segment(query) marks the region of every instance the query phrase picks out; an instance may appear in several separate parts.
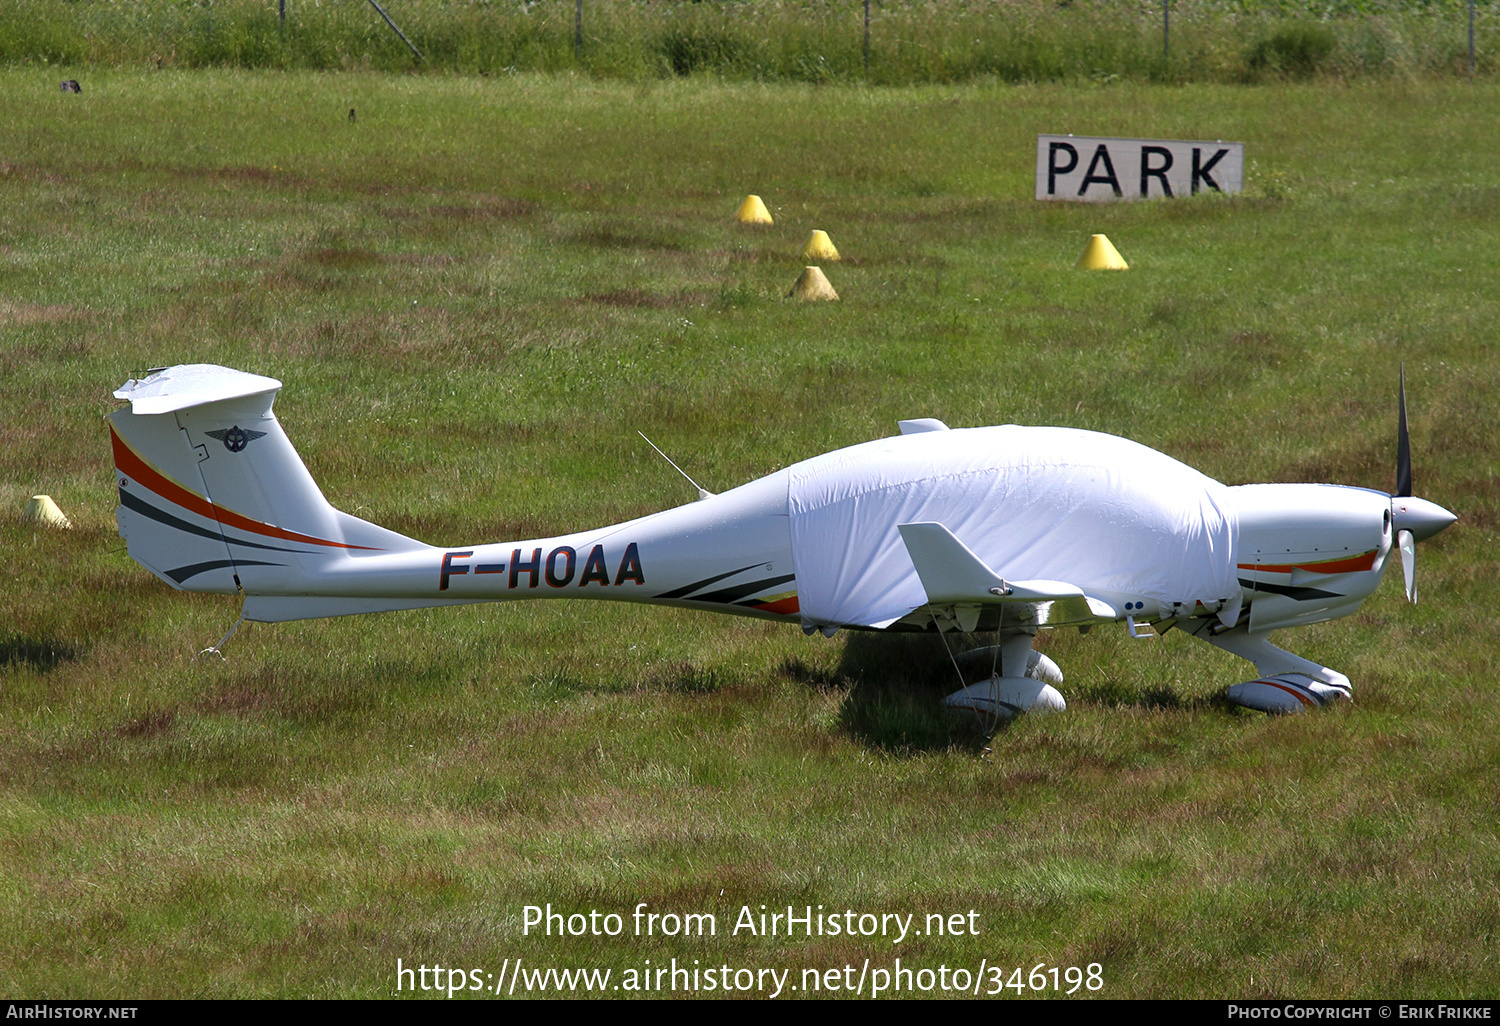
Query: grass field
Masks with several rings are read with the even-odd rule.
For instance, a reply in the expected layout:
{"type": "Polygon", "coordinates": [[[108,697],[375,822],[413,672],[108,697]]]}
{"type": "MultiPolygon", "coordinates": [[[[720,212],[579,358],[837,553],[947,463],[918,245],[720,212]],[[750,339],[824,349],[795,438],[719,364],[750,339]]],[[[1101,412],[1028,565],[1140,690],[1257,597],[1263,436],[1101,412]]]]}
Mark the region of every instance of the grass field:
{"type": "Polygon", "coordinates": [[[1167,19],[1159,3],[1131,4],[1108,0],[787,0],[397,0],[387,6],[399,35],[369,5],[351,0],[201,0],[144,3],[121,0],[30,0],[0,6],[0,64],[40,67],[73,64],[120,67],[418,71],[490,75],[565,71],[602,79],[650,81],[681,76],[708,76],[740,81],[914,85],[993,79],[1016,82],[1140,80],[1162,83],[1271,81],[1315,77],[1346,79],[1493,74],[1500,43],[1494,0],[1477,0],[1471,13],[1466,0],[1172,0],[1167,19]]]}
{"type": "Polygon", "coordinates": [[[1491,83],[855,87],[790,84],[33,68],[0,70],[0,545],[0,993],[21,996],[392,996],[403,966],[609,968],[614,974],[670,962],[788,970],[876,967],[1102,967],[1102,997],[1485,996],[1500,994],[1497,661],[1496,232],[1500,176],[1489,156],[1499,95],[1491,83]],[[635,433],[641,429],[715,492],[819,452],[891,433],[903,416],[1111,430],[1158,448],[1226,482],[1314,480],[1392,488],[1397,367],[1406,366],[1419,493],[1458,512],[1460,524],[1421,547],[1419,607],[1389,580],[1358,616],[1277,637],[1353,678],[1353,705],[1282,720],[1224,706],[1221,694],[1252,667],[1174,633],[1146,645],[1113,631],[1045,638],[1066,675],[1067,714],[1023,719],[989,737],[936,708],[955,681],[934,638],[816,637],[764,622],[608,604],[535,603],[242,628],[219,661],[193,658],[236,620],[233,600],[176,594],[129,560],[117,535],[105,416],[122,381],[174,362],[218,362],[283,379],[279,417],[334,505],[435,544],[496,541],[607,523],[693,498],[635,433]],[[1044,205],[1029,199],[1037,132],[1243,140],[1250,169],[1244,195],[1113,206],[1044,205]],[[763,938],[730,931],[740,908],[824,905],[827,912],[976,913],[977,936],[763,938]],[[840,303],[786,302],[803,237],[826,229],[847,259],[827,267],[840,303]],[[523,936],[524,905],[624,915],[626,937],[523,936]],[[657,912],[718,914],[715,938],[630,937],[636,904],[657,912]],[[1123,275],[1073,271],[1088,234],[1105,231],[1133,266],[1123,275]],[[32,493],[52,493],[76,529],[49,533],[18,518],[32,493]],[[778,223],[748,230],[730,216],[747,192],[764,196],[778,223]]]}

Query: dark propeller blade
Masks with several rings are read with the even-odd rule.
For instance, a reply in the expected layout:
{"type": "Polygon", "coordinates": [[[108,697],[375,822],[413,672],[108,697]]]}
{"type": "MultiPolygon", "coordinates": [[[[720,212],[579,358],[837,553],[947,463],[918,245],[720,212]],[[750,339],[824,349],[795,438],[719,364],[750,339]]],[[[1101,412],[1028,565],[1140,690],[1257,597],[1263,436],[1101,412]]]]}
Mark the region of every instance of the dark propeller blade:
{"type": "Polygon", "coordinates": [[[1412,484],[1412,471],[1405,396],[1404,391],[1404,364],[1400,372],[1399,413],[1397,467],[1396,496],[1408,497],[1413,495],[1412,484]]]}
{"type": "Polygon", "coordinates": [[[1404,384],[1404,365],[1400,379],[1397,468],[1397,490],[1391,497],[1390,524],[1396,531],[1396,543],[1400,553],[1407,597],[1413,604],[1418,600],[1415,573],[1415,542],[1434,536],[1456,521],[1455,515],[1437,504],[1415,497],[1412,490],[1412,470],[1404,384]]]}

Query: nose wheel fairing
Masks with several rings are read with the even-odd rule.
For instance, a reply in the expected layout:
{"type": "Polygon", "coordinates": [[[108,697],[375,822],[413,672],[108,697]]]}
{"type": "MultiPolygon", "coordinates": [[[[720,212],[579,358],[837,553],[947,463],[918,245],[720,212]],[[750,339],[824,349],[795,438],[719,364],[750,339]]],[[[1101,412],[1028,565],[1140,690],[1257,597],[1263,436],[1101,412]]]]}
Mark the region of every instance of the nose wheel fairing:
{"type": "Polygon", "coordinates": [[[1269,676],[1235,685],[1228,689],[1227,697],[1230,702],[1267,713],[1289,713],[1300,712],[1352,697],[1349,686],[1329,684],[1304,673],[1286,673],[1269,676]]]}
{"type": "Polygon", "coordinates": [[[1286,651],[1270,643],[1268,633],[1253,633],[1245,626],[1214,632],[1216,622],[1204,620],[1198,627],[1184,627],[1192,635],[1255,664],[1262,678],[1232,686],[1226,695],[1230,702],[1261,711],[1274,713],[1297,712],[1322,706],[1334,701],[1352,698],[1352,687],[1348,677],[1338,671],[1286,651]]]}

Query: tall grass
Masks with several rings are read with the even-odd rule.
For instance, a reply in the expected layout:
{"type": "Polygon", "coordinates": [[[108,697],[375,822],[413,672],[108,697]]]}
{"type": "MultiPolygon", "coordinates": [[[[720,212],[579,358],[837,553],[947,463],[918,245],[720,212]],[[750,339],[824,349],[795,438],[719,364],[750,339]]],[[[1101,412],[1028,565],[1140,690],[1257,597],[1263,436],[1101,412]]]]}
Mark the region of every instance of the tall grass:
{"type": "MultiPolygon", "coordinates": [[[[1445,75],[1468,73],[1467,10],[1461,0],[1439,3],[1422,0],[1179,0],[1171,6],[1170,47],[1164,46],[1161,4],[1086,0],[873,0],[866,46],[863,0],[724,0],[700,3],[677,0],[584,0],[580,46],[575,0],[393,0],[386,8],[424,56],[420,63],[370,6],[358,0],[289,0],[283,24],[276,0],[34,0],[0,5],[0,62],[81,65],[403,70],[418,67],[473,74],[574,71],[597,77],[639,80],[706,73],[736,80],[819,82],[862,81],[885,85],[947,83],[992,77],[1011,82],[1124,78],[1165,82],[1231,82],[1313,74],[1339,77],[1445,75]]],[[[1479,73],[1492,73],[1500,34],[1496,30],[1492,0],[1479,4],[1476,31],[1479,73]]]]}

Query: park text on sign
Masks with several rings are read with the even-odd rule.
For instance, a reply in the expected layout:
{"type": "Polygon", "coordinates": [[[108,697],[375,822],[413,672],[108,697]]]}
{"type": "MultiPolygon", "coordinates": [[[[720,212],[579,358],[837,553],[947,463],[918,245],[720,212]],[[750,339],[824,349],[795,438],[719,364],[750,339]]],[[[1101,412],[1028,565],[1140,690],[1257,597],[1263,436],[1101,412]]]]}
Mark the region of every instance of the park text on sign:
{"type": "Polygon", "coordinates": [[[1036,199],[1096,202],[1129,199],[1188,196],[1204,191],[1237,193],[1243,190],[1244,148],[1242,143],[1104,138],[1051,135],[1038,135],[1036,165],[1036,199]]]}

